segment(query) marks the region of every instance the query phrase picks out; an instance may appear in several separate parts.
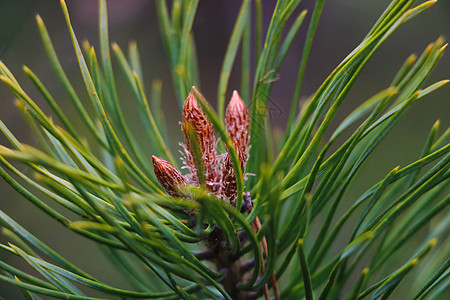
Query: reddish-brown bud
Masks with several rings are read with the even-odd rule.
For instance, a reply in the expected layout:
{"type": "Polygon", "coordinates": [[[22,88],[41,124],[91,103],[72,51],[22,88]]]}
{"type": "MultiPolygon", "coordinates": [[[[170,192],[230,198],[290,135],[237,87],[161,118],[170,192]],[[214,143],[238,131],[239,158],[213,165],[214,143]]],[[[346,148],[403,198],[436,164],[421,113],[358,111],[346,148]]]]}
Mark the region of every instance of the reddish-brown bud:
{"type": "Polygon", "coordinates": [[[234,91],[231,99],[226,111],[225,119],[225,123],[227,131],[230,137],[233,142],[237,152],[241,161],[241,167],[244,169],[248,157],[249,147],[249,114],[247,108],[239,95],[237,91],[234,91]]]}
{"type": "Polygon", "coordinates": [[[171,164],[163,159],[159,158],[155,156],[152,156],[153,165],[154,169],[155,176],[161,185],[169,195],[179,197],[183,197],[182,192],[181,194],[181,189],[187,185],[187,181],[179,171],[171,164]]]}
{"type": "Polygon", "coordinates": [[[194,131],[202,153],[202,164],[204,169],[204,173],[206,181],[206,185],[210,191],[217,192],[220,187],[220,175],[218,168],[219,159],[216,152],[216,139],[215,141],[213,126],[202,109],[195,96],[204,98],[193,86],[184,104],[183,111],[183,121],[182,128],[185,138],[186,147],[185,156],[185,162],[186,166],[191,172],[191,179],[193,183],[198,184],[198,173],[196,164],[194,159],[192,142],[189,137],[189,128],[194,131]]]}
{"type": "MultiPolygon", "coordinates": [[[[225,118],[225,123],[227,131],[233,143],[239,158],[242,172],[244,172],[248,157],[249,147],[249,114],[245,104],[240,97],[237,91],[234,91],[230,102],[227,108],[225,118]]],[[[237,196],[237,191],[236,176],[228,151],[222,164],[222,174],[221,195],[233,204],[237,196]]]]}

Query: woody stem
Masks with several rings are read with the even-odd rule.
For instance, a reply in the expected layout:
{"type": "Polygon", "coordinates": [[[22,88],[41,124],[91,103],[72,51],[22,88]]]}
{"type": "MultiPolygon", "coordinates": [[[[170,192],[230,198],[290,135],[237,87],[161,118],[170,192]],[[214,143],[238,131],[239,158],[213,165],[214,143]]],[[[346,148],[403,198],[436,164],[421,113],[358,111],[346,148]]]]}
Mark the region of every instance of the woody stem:
{"type": "Polygon", "coordinates": [[[247,299],[249,293],[238,288],[238,285],[244,281],[244,274],[241,270],[241,266],[240,259],[233,253],[232,253],[223,247],[225,236],[222,229],[218,228],[213,231],[208,239],[207,246],[215,255],[213,256],[211,260],[216,266],[217,270],[225,271],[225,276],[222,282],[221,282],[225,290],[232,299],[247,299]]]}

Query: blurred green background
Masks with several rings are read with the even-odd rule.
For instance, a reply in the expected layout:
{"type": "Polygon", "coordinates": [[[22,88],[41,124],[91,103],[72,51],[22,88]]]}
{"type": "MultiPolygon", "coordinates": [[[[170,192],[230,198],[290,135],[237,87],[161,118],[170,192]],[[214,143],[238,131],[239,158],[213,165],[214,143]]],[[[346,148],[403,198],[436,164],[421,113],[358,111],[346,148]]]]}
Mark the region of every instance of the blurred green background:
{"type": "MultiPolygon", "coordinates": [[[[86,132],[86,128],[80,122],[77,114],[55,77],[44,52],[35,23],[35,16],[38,12],[46,24],[62,64],[77,90],[83,91],[83,86],[65,23],[59,7],[59,0],[0,0],[0,59],[8,66],[25,89],[45,111],[49,111],[22,71],[22,66],[26,65],[36,73],[82,132],[86,132]]],[[[163,80],[163,106],[168,117],[169,137],[172,146],[176,148],[181,136],[178,123],[181,117],[172,89],[170,73],[159,34],[153,1],[139,0],[108,0],[110,42],[116,41],[125,51],[130,40],[137,41],[143,65],[145,82],[148,91],[153,79],[163,80]]],[[[346,55],[357,46],[390,1],[330,0],[326,2],[308,66],[302,90],[302,97],[310,97],[321,83],[346,55]]],[[[335,125],[360,103],[387,86],[405,59],[412,53],[421,53],[428,43],[435,40],[441,35],[450,39],[450,0],[441,0],[431,9],[403,26],[393,34],[372,59],[356,83],[336,118],[335,125]]],[[[418,156],[429,130],[438,118],[441,122],[441,132],[450,125],[450,87],[446,86],[417,103],[379,147],[368,161],[355,182],[347,198],[350,203],[360,193],[397,165],[403,166],[418,156]]],[[[18,195],[8,185],[0,181],[0,208],[23,226],[81,268],[99,278],[119,287],[127,287],[126,283],[101,255],[95,244],[69,232],[18,195]]],[[[195,40],[200,63],[201,91],[211,103],[215,102],[221,64],[241,1],[213,1],[201,0],[194,25],[195,40]]],[[[282,129],[287,119],[306,29],[306,25],[296,40],[276,83],[271,99],[280,110],[270,117],[276,131],[282,129]]],[[[96,47],[98,34],[97,0],[67,0],[75,31],[79,40],[87,39],[96,47]]],[[[0,117],[23,142],[36,145],[37,141],[32,135],[14,104],[14,98],[6,86],[0,84],[0,117]]],[[[141,133],[140,126],[132,121],[138,119],[128,90],[117,69],[119,93],[127,119],[137,135],[141,133]]],[[[425,85],[450,77],[450,58],[446,53],[425,85]]],[[[18,290],[0,283],[0,297],[7,299],[22,299],[18,290]]],[[[267,27],[275,1],[263,1],[265,29],[267,27]]],[[[237,67],[231,78],[228,94],[234,89],[239,89],[240,78],[237,67]]],[[[19,260],[0,251],[0,257],[22,267],[26,266],[19,260]]],[[[312,12],[314,1],[304,0],[300,6],[312,12]]],[[[4,137],[0,135],[0,144],[9,146],[4,137]]]]}

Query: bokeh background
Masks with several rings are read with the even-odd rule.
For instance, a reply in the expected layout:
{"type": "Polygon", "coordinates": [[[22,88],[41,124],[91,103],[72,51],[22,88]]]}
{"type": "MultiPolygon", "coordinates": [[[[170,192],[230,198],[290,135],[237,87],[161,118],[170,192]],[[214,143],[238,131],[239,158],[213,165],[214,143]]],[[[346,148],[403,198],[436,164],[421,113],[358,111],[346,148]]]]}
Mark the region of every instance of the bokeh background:
{"type": "MultiPolygon", "coordinates": [[[[36,73],[79,128],[85,130],[62,88],[58,83],[45,55],[35,23],[35,16],[38,12],[45,22],[63,66],[76,88],[81,91],[83,87],[75,58],[58,0],[0,0],[0,59],[10,68],[24,88],[45,110],[49,111],[22,71],[22,66],[26,65],[36,73]]],[[[169,69],[159,33],[153,0],[108,0],[110,42],[115,41],[125,50],[130,40],[137,41],[143,65],[145,84],[150,87],[152,80],[160,78],[163,82],[163,105],[169,120],[170,142],[175,148],[181,137],[178,124],[180,115],[172,88],[169,69]]],[[[362,39],[390,1],[328,0],[325,5],[312,50],[302,90],[302,97],[310,97],[321,83],[338,64],[362,39]]],[[[427,44],[437,39],[441,35],[450,39],[450,1],[441,0],[431,9],[403,26],[393,34],[372,59],[358,80],[336,118],[338,122],[360,103],[387,86],[405,59],[412,53],[420,54],[427,44]]],[[[441,122],[441,132],[450,125],[450,87],[447,86],[418,102],[377,149],[359,175],[347,197],[349,202],[397,165],[403,166],[412,161],[419,155],[428,131],[438,118],[441,122]]],[[[102,256],[95,244],[67,231],[17,194],[4,182],[0,180],[0,208],[39,238],[86,271],[118,287],[128,287],[124,281],[102,256]]],[[[214,0],[201,0],[194,25],[195,40],[200,63],[201,91],[211,103],[215,102],[221,65],[226,48],[241,1],[214,0]]],[[[274,128],[280,131],[286,123],[307,27],[305,25],[294,44],[279,75],[271,99],[279,107],[279,112],[271,117],[274,128]]],[[[80,40],[88,39],[94,46],[98,45],[98,3],[94,0],[67,0],[75,31],[80,40]]],[[[37,144],[13,102],[14,98],[6,86],[0,84],[0,117],[21,140],[29,144],[37,144]]],[[[127,119],[137,135],[141,133],[140,125],[134,123],[136,112],[124,81],[118,76],[119,93],[127,119]]],[[[446,53],[425,85],[450,77],[450,58],[446,53]]],[[[0,297],[7,299],[22,299],[18,290],[0,282],[0,297]]],[[[276,0],[263,1],[264,13],[264,28],[267,28],[276,0]]],[[[239,89],[239,68],[231,77],[228,94],[234,89],[239,89]]],[[[0,251],[0,257],[23,267],[23,262],[0,251]]],[[[314,1],[304,0],[300,6],[312,12],[314,1]]],[[[0,144],[8,145],[4,137],[0,135],[0,144]]]]}

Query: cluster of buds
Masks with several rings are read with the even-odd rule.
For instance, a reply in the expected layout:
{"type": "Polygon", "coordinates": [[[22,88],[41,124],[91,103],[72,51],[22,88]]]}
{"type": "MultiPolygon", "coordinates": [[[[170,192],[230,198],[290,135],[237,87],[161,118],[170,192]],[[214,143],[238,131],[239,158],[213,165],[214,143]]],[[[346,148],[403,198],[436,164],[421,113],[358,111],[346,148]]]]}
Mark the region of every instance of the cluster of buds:
{"type": "MultiPolygon", "coordinates": [[[[235,206],[237,194],[236,174],[228,151],[224,154],[219,155],[216,150],[217,142],[214,133],[213,126],[199,104],[197,97],[202,97],[201,101],[204,101],[203,97],[193,86],[184,104],[181,127],[185,138],[185,144],[180,144],[184,149],[182,159],[184,164],[183,168],[188,169],[189,174],[183,175],[170,163],[156,156],[152,156],[155,175],[161,185],[170,196],[183,197],[183,190],[187,185],[200,186],[200,174],[203,174],[205,186],[208,192],[235,206]],[[195,146],[201,153],[201,162],[196,161],[195,146]]],[[[249,153],[249,113],[238,92],[234,91],[226,111],[225,120],[226,129],[233,143],[240,162],[241,171],[244,172],[249,153]]],[[[246,201],[250,201],[247,192],[244,196],[246,201]]]]}

